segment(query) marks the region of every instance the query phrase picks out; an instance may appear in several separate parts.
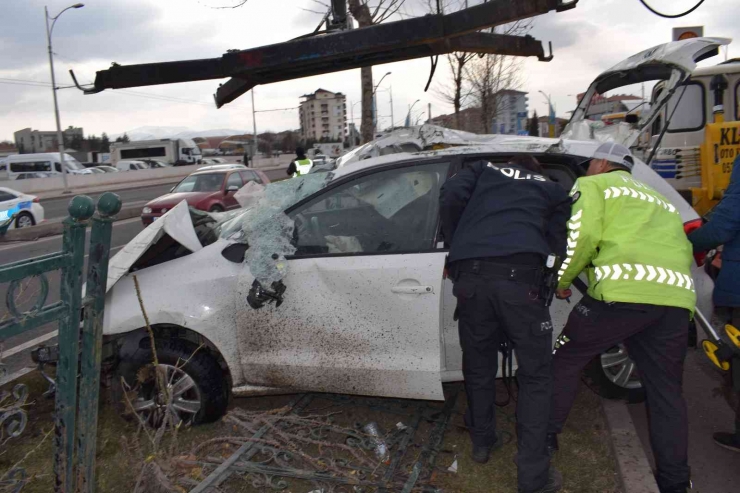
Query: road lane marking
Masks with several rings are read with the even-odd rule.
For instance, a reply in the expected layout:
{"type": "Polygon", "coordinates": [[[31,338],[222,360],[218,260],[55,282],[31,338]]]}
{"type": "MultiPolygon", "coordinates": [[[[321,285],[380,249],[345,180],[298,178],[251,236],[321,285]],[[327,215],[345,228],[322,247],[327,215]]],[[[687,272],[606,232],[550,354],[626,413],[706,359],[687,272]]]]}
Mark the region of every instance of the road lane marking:
{"type": "Polygon", "coordinates": [[[0,378],[0,386],[4,385],[17,379],[35,370],[35,367],[27,367],[13,373],[0,378]]]}
{"type": "Polygon", "coordinates": [[[2,352],[2,358],[8,358],[29,348],[47,341],[57,336],[58,334],[58,330],[53,330],[53,331],[24,343],[2,352]]]}
{"type": "MultiPolygon", "coordinates": [[[[38,239],[37,240],[20,242],[5,246],[0,246],[0,252],[13,249],[18,248],[28,247],[29,245],[58,240],[62,238],[62,234],[38,239]]],[[[114,222],[113,224],[113,228],[122,225],[130,224],[134,222],[141,222],[141,217],[137,217],[133,218],[114,222]]]]}

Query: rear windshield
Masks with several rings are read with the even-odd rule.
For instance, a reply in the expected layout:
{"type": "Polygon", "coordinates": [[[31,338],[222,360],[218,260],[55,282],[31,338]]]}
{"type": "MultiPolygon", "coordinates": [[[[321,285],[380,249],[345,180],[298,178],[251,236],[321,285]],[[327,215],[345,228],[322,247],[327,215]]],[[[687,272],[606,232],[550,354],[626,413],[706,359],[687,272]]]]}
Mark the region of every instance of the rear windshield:
{"type": "Polygon", "coordinates": [[[223,173],[216,173],[212,174],[203,174],[187,176],[173,191],[173,193],[190,192],[213,192],[221,190],[222,185],[225,174],[223,173]]]}

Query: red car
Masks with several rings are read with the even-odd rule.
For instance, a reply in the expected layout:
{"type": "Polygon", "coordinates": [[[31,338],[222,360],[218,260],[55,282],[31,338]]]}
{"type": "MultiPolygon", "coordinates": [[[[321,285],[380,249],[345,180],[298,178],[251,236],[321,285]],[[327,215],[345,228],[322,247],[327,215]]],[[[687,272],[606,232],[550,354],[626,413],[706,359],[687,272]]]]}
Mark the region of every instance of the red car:
{"type": "Polygon", "coordinates": [[[188,205],[197,209],[210,212],[221,212],[241,207],[233,195],[246,183],[252,181],[261,184],[266,184],[271,182],[262,171],[250,169],[225,169],[194,172],[184,179],[168,193],[147,203],[142,211],[141,217],[143,224],[147,226],[183,200],[187,201],[188,205]]]}

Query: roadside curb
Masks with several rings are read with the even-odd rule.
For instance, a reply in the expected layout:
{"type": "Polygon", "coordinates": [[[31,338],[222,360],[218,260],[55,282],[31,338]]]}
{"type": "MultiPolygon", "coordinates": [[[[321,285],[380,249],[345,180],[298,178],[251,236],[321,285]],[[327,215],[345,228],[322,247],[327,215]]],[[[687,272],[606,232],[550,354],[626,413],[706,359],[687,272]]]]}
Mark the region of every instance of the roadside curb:
{"type": "MultiPolygon", "coordinates": [[[[63,234],[64,227],[63,220],[44,222],[36,226],[25,228],[8,230],[4,236],[0,236],[0,243],[6,243],[22,241],[33,241],[45,237],[63,234]]],[[[114,217],[115,221],[119,221],[139,217],[142,209],[141,205],[137,205],[132,207],[125,207],[114,217]]]]}
{"type": "Polygon", "coordinates": [[[644,449],[625,403],[621,401],[608,400],[601,398],[602,407],[610,433],[611,444],[617,463],[617,468],[624,493],[660,493],[644,449]]]}

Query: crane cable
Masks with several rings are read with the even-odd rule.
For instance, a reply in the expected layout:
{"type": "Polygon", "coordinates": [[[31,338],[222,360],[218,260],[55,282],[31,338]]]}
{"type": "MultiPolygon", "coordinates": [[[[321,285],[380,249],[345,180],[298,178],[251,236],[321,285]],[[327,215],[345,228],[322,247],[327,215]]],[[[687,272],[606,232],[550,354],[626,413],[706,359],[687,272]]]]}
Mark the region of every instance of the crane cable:
{"type": "Polygon", "coordinates": [[[701,0],[693,7],[685,12],[679,14],[671,15],[662,13],[656,10],[649,5],[646,0],[639,0],[647,9],[656,15],[664,18],[673,19],[683,17],[690,14],[700,7],[704,2],[706,0],[701,0]]]}

